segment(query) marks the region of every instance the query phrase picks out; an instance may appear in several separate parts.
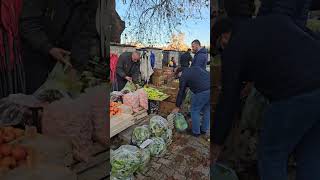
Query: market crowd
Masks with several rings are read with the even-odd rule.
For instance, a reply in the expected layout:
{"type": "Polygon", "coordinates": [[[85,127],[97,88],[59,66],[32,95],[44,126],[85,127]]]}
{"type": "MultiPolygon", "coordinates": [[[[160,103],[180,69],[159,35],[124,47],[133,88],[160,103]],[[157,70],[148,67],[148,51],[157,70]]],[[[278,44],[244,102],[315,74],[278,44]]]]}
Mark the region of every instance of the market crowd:
{"type": "MultiPolygon", "coordinates": [[[[251,119],[258,130],[259,134],[257,149],[257,164],[260,180],[288,180],[288,162],[291,155],[295,157],[296,180],[316,180],[320,179],[318,170],[320,147],[315,143],[315,139],[320,136],[320,114],[318,110],[320,103],[320,85],[319,52],[320,48],[319,35],[309,29],[307,25],[309,10],[320,10],[319,1],[311,0],[280,0],[274,1],[262,0],[258,15],[253,19],[254,1],[245,1],[241,4],[232,4],[232,0],[226,0],[224,3],[227,16],[223,16],[216,19],[212,32],[216,35],[216,48],[221,56],[222,79],[221,84],[222,88],[213,123],[212,136],[213,144],[211,150],[212,159],[214,164],[224,150],[231,130],[234,126],[236,114],[241,110],[240,98],[242,90],[246,88],[252,89],[250,98],[257,102],[251,109],[258,109],[260,104],[264,104],[261,112],[261,123],[254,122],[260,119],[251,119]]],[[[249,145],[241,143],[233,152],[240,151],[241,147],[249,145]]],[[[239,162],[247,158],[237,157],[239,162]]]]}
{"type": "MultiPolygon", "coordinates": [[[[179,112],[188,89],[192,92],[190,113],[192,121],[192,129],[189,134],[198,137],[199,135],[208,133],[210,126],[210,98],[208,98],[210,95],[210,76],[207,70],[208,58],[208,54],[207,49],[201,46],[201,42],[198,40],[194,40],[191,44],[191,48],[180,56],[180,62],[178,66],[176,61],[173,56],[167,63],[163,63],[163,67],[172,67],[173,75],[175,78],[179,79],[179,90],[176,101],[176,108],[171,110],[174,112],[179,112]],[[191,50],[194,55],[193,58],[191,54],[191,50]]],[[[132,82],[138,85],[141,75],[140,66],[146,61],[145,59],[141,60],[143,56],[140,51],[136,51],[132,52],[124,52],[119,57],[116,64],[116,78],[114,84],[118,85],[115,89],[120,90],[124,88],[127,82],[132,82]]],[[[153,69],[153,65],[151,67],[152,57],[149,61],[149,67],[153,69]]],[[[151,57],[152,53],[151,51],[150,56],[151,57]]]]}

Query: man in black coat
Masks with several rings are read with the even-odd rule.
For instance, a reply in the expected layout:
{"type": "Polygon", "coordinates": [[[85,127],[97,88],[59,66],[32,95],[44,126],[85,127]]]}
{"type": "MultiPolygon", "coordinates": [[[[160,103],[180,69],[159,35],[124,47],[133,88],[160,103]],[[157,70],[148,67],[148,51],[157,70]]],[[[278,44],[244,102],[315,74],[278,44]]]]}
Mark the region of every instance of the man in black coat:
{"type": "Polygon", "coordinates": [[[180,58],[180,64],[182,68],[188,68],[190,65],[191,60],[192,62],[191,49],[188,49],[188,51],[182,54],[180,58]]]}
{"type": "Polygon", "coordinates": [[[66,56],[71,55],[71,64],[76,71],[81,72],[86,64],[87,64],[90,57],[90,48],[98,43],[98,36],[95,23],[98,4],[97,0],[27,0],[23,3],[23,9],[21,17],[21,30],[23,54],[23,58],[26,74],[26,78],[27,94],[32,94],[43,84],[57,61],[67,64],[69,63],[64,60],[66,56]]]}
{"type": "Polygon", "coordinates": [[[128,81],[136,83],[138,83],[139,79],[140,71],[140,61],[139,63],[140,57],[140,53],[138,52],[123,52],[119,57],[116,70],[116,74],[117,80],[118,90],[122,90],[128,81]]]}

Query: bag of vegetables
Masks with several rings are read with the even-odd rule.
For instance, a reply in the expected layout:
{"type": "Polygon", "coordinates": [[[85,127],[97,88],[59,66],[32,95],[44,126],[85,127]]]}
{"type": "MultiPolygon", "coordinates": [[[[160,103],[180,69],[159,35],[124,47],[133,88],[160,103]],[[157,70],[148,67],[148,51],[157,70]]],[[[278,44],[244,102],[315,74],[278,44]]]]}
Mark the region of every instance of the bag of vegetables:
{"type": "Polygon", "coordinates": [[[132,136],[132,142],[134,145],[138,145],[139,146],[146,140],[150,137],[150,133],[149,129],[147,125],[143,125],[145,126],[136,127],[133,131],[132,136]]]}
{"type": "Polygon", "coordinates": [[[175,113],[174,118],[174,122],[176,130],[181,132],[186,130],[188,128],[188,124],[183,115],[184,114],[179,113],[175,113]]]}
{"type": "Polygon", "coordinates": [[[167,145],[170,145],[172,142],[172,130],[171,129],[167,129],[165,133],[161,136],[163,138],[167,145]]]}
{"type": "Polygon", "coordinates": [[[121,92],[125,94],[125,93],[132,92],[136,91],[137,89],[137,85],[136,85],[132,82],[130,82],[128,81],[125,86],[121,91],[121,92]]]}
{"type": "Polygon", "coordinates": [[[155,137],[151,139],[153,141],[148,145],[147,150],[150,152],[151,156],[160,157],[162,157],[165,153],[167,148],[166,145],[165,140],[164,142],[163,138],[157,137],[155,137]]]}
{"type": "Polygon", "coordinates": [[[151,136],[160,137],[165,133],[166,133],[167,130],[169,126],[168,121],[164,118],[160,116],[154,116],[150,119],[150,123],[149,127],[151,132],[151,136]]]}
{"type": "Polygon", "coordinates": [[[134,92],[135,93],[129,93],[124,95],[123,98],[123,104],[130,106],[132,108],[133,112],[139,112],[139,96],[138,94],[134,92]]]}
{"type": "Polygon", "coordinates": [[[143,150],[142,148],[141,153],[141,163],[139,168],[138,171],[141,172],[145,169],[150,161],[151,157],[151,155],[150,151],[146,150],[143,150]]]}
{"type": "Polygon", "coordinates": [[[110,162],[112,167],[111,171],[111,175],[116,178],[123,179],[129,178],[133,176],[133,172],[134,173],[141,167],[141,163],[142,155],[141,151],[138,147],[130,145],[123,145],[114,151],[111,151],[111,162],[110,162]]]}

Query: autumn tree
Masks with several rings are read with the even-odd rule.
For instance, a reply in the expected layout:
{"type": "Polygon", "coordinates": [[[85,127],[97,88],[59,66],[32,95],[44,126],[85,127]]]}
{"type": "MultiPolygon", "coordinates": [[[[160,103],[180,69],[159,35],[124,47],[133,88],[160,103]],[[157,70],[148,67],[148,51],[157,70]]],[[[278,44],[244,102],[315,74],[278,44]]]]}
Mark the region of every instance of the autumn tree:
{"type": "Polygon", "coordinates": [[[186,51],[188,49],[188,45],[185,44],[185,34],[183,33],[179,33],[177,34],[173,34],[171,37],[171,39],[168,45],[165,49],[169,50],[186,51]]]}
{"type": "Polygon", "coordinates": [[[202,12],[205,9],[210,10],[210,0],[117,0],[118,3],[123,3],[127,7],[126,12],[124,19],[126,23],[126,34],[130,34],[130,37],[134,37],[130,41],[142,41],[149,45],[154,44],[158,42],[162,42],[170,38],[171,35],[180,32],[181,25],[191,20],[194,21],[194,20],[203,19],[202,12]]]}

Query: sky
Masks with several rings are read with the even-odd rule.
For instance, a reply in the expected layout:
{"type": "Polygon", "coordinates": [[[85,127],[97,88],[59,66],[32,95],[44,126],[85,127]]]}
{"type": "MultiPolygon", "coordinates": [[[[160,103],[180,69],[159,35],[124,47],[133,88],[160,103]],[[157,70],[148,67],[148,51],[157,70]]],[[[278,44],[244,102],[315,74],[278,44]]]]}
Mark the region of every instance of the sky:
{"type": "MultiPolygon", "coordinates": [[[[196,39],[200,41],[202,45],[209,46],[210,42],[210,13],[209,9],[207,9],[202,12],[204,19],[202,20],[190,20],[182,24],[180,31],[185,34],[185,42],[187,45],[191,45],[191,42],[196,39]]],[[[126,11],[127,5],[124,5],[121,0],[116,0],[116,9],[120,17],[124,20],[125,13],[126,11]]],[[[127,38],[130,39],[130,37],[127,38]]],[[[170,39],[166,40],[169,41],[169,40],[170,39]]],[[[127,22],[126,25],[127,27],[127,22]]]]}

